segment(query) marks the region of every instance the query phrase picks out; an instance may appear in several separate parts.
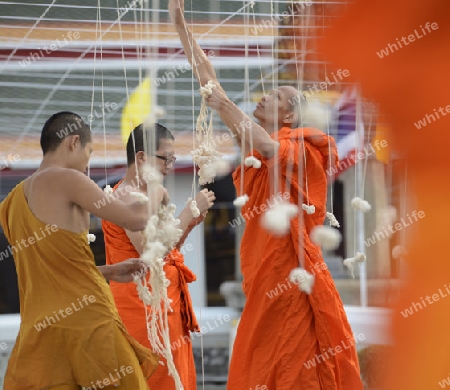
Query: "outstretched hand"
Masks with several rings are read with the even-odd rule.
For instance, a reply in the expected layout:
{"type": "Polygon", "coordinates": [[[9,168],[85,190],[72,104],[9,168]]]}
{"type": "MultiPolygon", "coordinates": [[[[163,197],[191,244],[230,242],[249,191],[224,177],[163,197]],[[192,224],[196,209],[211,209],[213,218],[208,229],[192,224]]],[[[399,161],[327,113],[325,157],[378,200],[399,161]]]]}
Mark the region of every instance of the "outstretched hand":
{"type": "Polygon", "coordinates": [[[196,218],[193,218],[189,225],[193,227],[203,222],[207,214],[209,209],[214,205],[214,201],[216,198],[214,192],[204,189],[198,193],[195,199],[198,208],[200,212],[200,216],[196,218]]]}
{"type": "Polygon", "coordinates": [[[169,0],[169,4],[168,9],[169,7],[169,12],[172,23],[177,24],[181,23],[183,21],[184,17],[184,0],[169,0]]]}
{"type": "Polygon", "coordinates": [[[128,283],[133,281],[135,276],[143,273],[145,265],[140,259],[131,259],[109,266],[110,270],[109,275],[108,274],[110,280],[120,283],[128,283]]]}

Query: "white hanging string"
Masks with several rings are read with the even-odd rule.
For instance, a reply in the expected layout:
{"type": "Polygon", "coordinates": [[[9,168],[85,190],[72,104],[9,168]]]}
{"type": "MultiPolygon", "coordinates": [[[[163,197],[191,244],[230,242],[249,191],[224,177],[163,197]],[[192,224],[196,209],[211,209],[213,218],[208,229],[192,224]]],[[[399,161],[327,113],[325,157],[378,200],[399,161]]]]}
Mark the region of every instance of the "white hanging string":
{"type": "MultiPolygon", "coordinates": [[[[36,120],[42,112],[45,107],[46,107],[50,100],[59,89],[62,84],[70,74],[77,64],[90,52],[92,48],[96,43],[98,38],[102,38],[111,31],[111,30],[118,22],[121,19],[126,15],[129,9],[126,9],[115,21],[111,23],[109,27],[92,43],[86,48],[76,60],[72,62],[70,66],[60,78],[47,95],[45,99],[43,99],[37,110],[36,110],[26,126],[14,143],[12,147],[13,151],[22,140],[28,133],[34,125],[36,120]]],[[[130,7],[134,6],[138,0],[134,0],[130,5],[130,7]]]]}

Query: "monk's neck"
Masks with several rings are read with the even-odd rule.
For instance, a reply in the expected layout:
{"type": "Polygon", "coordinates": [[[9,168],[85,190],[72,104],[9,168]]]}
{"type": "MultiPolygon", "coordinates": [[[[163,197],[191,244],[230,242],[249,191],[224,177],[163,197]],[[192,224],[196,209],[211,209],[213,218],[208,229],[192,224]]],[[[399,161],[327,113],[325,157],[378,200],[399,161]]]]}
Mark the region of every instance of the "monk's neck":
{"type": "Polygon", "coordinates": [[[146,192],[147,190],[147,186],[145,182],[144,182],[140,176],[139,181],[137,177],[138,173],[134,164],[133,166],[128,167],[125,176],[124,180],[124,184],[131,185],[137,189],[138,187],[141,191],[146,192]]]}
{"type": "Polygon", "coordinates": [[[278,124],[260,121],[260,125],[264,128],[269,135],[271,135],[279,130],[286,125],[282,124],[278,124]]]}

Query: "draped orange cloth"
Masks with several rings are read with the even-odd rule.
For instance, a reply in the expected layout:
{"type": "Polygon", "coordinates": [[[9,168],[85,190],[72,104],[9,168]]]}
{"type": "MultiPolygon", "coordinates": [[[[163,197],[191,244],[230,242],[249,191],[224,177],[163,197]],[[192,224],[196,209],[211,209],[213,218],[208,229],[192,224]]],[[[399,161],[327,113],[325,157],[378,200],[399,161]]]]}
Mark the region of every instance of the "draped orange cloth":
{"type": "MultiPolygon", "coordinates": [[[[191,341],[189,332],[199,332],[199,327],[192,306],[191,299],[187,284],[196,280],[196,276],[184,263],[184,258],[178,249],[173,249],[165,258],[166,263],[164,269],[167,278],[170,282],[168,289],[168,297],[172,300],[171,305],[172,311],[168,313],[169,331],[174,362],[181,379],[183,385],[186,390],[196,389],[196,374],[191,341]]],[[[144,304],[139,297],[135,283],[122,284],[111,282],[110,287],[121,318],[131,335],[144,346],[151,348],[147,332],[147,322],[144,304]]],[[[107,264],[114,264],[132,258],[136,258],[140,256],[126,234],[125,230],[110,222],[102,221],[102,227],[104,232],[107,264]]],[[[160,390],[176,390],[173,378],[169,375],[166,361],[161,358],[164,365],[160,364],[148,382],[151,389],[160,390]]]]}
{"type": "Polygon", "coordinates": [[[407,165],[408,179],[408,205],[413,205],[409,212],[415,210],[425,212],[425,218],[414,224],[405,232],[407,237],[407,279],[402,288],[400,299],[393,311],[393,330],[394,347],[388,373],[379,373],[389,382],[379,388],[419,390],[448,387],[450,383],[450,334],[448,328],[450,321],[450,298],[440,296],[439,289],[445,292],[450,280],[450,263],[448,259],[448,223],[450,219],[448,174],[450,167],[448,148],[450,137],[450,99],[448,95],[448,74],[450,67],[450,26],[449,22],[450,2],[443,0],[397,0],[393,2],[357,0],[348,5],[345,15],[335,19],[335,25],[330,28],[321,48],[335,67],[344,67],[352,73],[348,80],[361,82],[362,95],[378,104],[383,115],[382,120],[391,125],[392,130],[388,139],[398,155],[404,156],[407,165]],[[422,307],[406,318],[400,313],[414,304],[422,307]],[[438,301],[424,302],[438,293],[438,301]],[[383,50],[388,53],[382,59],[379,54],[383,50]]]}
{"type": "Polygon", "coordinates": [[[87,231],[78,234],[45,224],[34,216],[24,195],[22,182],[12,191],[0,205],[0,219],[6,238],[12,244],[19,285],[21,324],[18,336],[8,364],[4,386],[4,390],[38,390],[64,384],[80,385],[91,389],[99,380],[103,387],[107,383],[120,385],[118,389],[148,389],[146,381],[158,364],[158,357],[130,336],[121,321],[108,285],[106,281],[95,265],[94,258],[87,239],[87,231]],[[121,368],[130,366],[129,370],[121,375],[121,368]]]}
{"type": "MultiPolygon", "coordinates": [[[[302,389],[347,390],[362,390],[354,338],[339,296],[321,255],[320,249],[310,241],[309,234],[312,228],[325,222],[327,181],[325,170],[331,158],[332,166],[337,165],[337,153],[334,141],[318,130],[282,128],[279,132],[271,135],[272,139],[278,139],[280,147],[276,156],[267,160],[255,151],[254,156],[263,161],[260,169],[245,167],[243,192],[250,198],[241,211],[247,222],[240,249],[243,285],[246,301],[234,344],[227,389],[232,390],[253,389],[265,386],[269,389],[286,390],[302,389]],[[309,215],[303,213],[303,223],[297,218],[292,219],[289,234],[277,238],[261,226],[261,214],[283,199],[297,205],[302,193],[303,203],[307,203],[307,192],[309,196],[309,203],[315,205],[316,213],[309,215]],[[299,257],[304,260],[304,268],[315,275],[315,284],[311,295],[301,292],[295,284],[289,282],[290,271],[299,266],[299,257]],[[273,173],[276,168],[279,181],[279,194],[272,194],[273,173]],[[306,166],[302,166],[304,153],[306,154],[306,166]],[[305,184],[306,174],[308,183],[308,193],[305,184]]],[[[241,167],[233,175],[235,185],[239,194],[241,187],[241,167]]]]}

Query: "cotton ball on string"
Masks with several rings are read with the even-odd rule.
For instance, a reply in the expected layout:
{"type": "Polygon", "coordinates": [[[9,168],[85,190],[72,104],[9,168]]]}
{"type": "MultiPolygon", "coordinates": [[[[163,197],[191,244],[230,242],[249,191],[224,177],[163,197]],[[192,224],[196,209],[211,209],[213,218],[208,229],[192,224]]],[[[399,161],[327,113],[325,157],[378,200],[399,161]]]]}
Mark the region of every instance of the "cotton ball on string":
{"type": "Polygon", "coordinates": [[[322,247],[321,248],[328,251],[336,249],[339,245],[342,239],[341,235],[339,231],[331,227],[321,225],[313,228],[310,234],[310,237],[313,243],[322,247]]]}
{"type": "Polygon", "coordinates": [[[295,284],[298,284],[300,291],[303,291],[307,293],[307,294],[311,294],[313,285],[315,280],[314,275],[310,274],[309,272],[302,268],[294,268],[290,273],[290,281],[295,284]]]}
{"type": "Polygon", "coordinates": [[[407,252],[405,248],[399,244],[392,249],[392,257],[395,259],[399,259],[405,256],[406,256],[407,252]]]}
{"type": "Polygon", "coordinates": [[[339,227],[340,227],[340,225],[338,221],[334,215],[334,214],[330,212],[326,212],[326,216],[329,220],[329,222],[330,226],[339,227]]]}
{"type": "Polygon", "coordinates": [[[351,203],[351,207],[355,210],[359,210],[365,213],[371,210],[371,205],[365,200],[359,197],[356,197],[352,199],[351,203]]]}
{"type": "Polygon", "coordinates": [[[261,168],[261,161],[255,157],[253,156],[249,156],[245,158],[244,163],[246,167],[252,167],[257,169],[261,168]]]}
{"type": "Polygon", "coordinates": [[[302,115],[303,119],[303,124],[307,126],[313,127],[321,130],[326,132],[329,122],[330,122],[329,117],[329,111],[318,101],[309,101],[308,104],[301,110],[305,113],[302,115]]]}
{"type": "Polygon", "coordinates": [[[290,203],[275,204],[271,209],[265,212],[262,217],[262,224],[264,228],[273,234],[281,236],[287,234],[290,229],[290,221],[294,216],[298,214],[298,206],[290,203]]]}
{"type": "Polygon", "coordinates": [[[228,175],[230,173],[231,169],[230,163],[226,160],[221,158],[217,158],[213,161],[213,165],[216,175],[216,176],[221,177],[228,175]]]}
{"type": "Polygon", "coordinates": [[[248,195],[244,194],[244,195],[238,197],[233,201],[233,205],[236,206],[241,206],[241,207],[245,205],[245,204],[249,199],[248,195]]]}
{"type": "Polygon", "coordinates": [[[103,191],[104,191],[104,193],[108,196],[113,194],[113,190],[111,186],[110,185],[106,185],[106,186],[103,191]]]}
{"type": "Polygon", "coordinates": [[[302,204],[302,209],[305,210],[308,215],[314,214],[315,212],[315,206],[313,205],[302,204]]]}
{"type": "Polygon", "coordinates": [[[383,208],[378,212],[377,213],[377,230],[380,230],[384,227],[394,224],[394,223],[397,219],[397,210],[394,206],[390,205],[388,206],[383,208]]]}
{"type": "Polygon", "coordinates": [[[355,257],[345,259],[343,263],[351,272],[352,277],[355,278],[354,271],[354,264],[357,263],[361,263],[365,261],[366,259],[366,255],[362,253],[358,252],[357,252],[355,257]]]}
{"type": "Polygon", "coordinates": [[[191,198],[189,198],[187,202],[189,205],[189,206],[194,218],[196,218],[200,216],[200,211],[197,206],[197,202],[191,198]]]}

